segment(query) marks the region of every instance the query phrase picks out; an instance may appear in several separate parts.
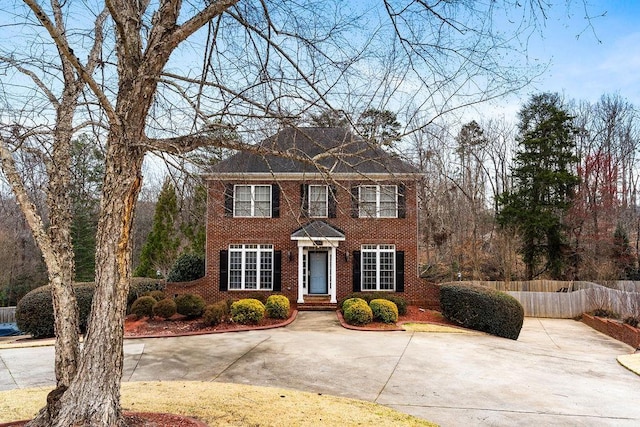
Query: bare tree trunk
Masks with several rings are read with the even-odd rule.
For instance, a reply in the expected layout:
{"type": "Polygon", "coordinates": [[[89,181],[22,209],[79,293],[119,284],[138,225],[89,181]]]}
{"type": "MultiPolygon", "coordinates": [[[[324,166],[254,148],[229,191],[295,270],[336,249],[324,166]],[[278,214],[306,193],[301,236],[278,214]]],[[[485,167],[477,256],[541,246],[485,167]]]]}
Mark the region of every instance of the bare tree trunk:
{"type": "Polygon", "coordinates": [[[130,270],[131,233],[134,209],[141,185],[142,179],[140,172],[144,155],[143,151],[130,148],[130,144],[118,142],[111,144],[108,152],[100,221],[98,225],[96,263],[99,267],[96,272],[96,286],[89,323],[77,376],[61,399],[61,409],[53,425],[58,426],[82,425],[89,426],[114,426],[123,425],[120,403],[120,384],[123,366],[123,328],[129,284],[130,270]]]}

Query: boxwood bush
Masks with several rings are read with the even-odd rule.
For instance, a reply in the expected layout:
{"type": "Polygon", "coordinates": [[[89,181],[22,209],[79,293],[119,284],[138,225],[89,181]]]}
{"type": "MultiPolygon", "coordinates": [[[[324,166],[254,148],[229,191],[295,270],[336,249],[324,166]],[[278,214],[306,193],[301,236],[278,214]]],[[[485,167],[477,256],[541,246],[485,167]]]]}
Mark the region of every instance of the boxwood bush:
{"type": "Polygon", "coordinates": [[[164,291],[165,287],[165,283],[161,280],[149,278],[132,278],[130,284],[129,291],[127,299],[127,307],[130,308],[133,303],[136,299],[149,293],[155,291],[164,291]]]}
{"type": "Polygon", "coordinates": [[[283,295],[272,295],[267,298],[265,306],[266,316],[270,318],[281,319],[285,319],[289,317],[290,305],[289,299],[283,295]]]}
{"type": "Polygon", "coordinates": [[[373,299],[369,304],[372,311],[374,320],[377,320],[386,323],[396,323],[398,319],[398,309],[395,303],[386,299],[373,299]]]}
{"type": "Polygon", "coordinates": [[[153,306],[157,303],[156,299],[151,296],[142,296],[134,301],[131,307],[131,314],[135,315],[139,319],[145,317],[153,318],[153,312],[153,306]]]}
{"type": "Polygon", "coordinates": [[[264,318],[265,312],[265,306],[261,301],[251,298],[247,298],[234,302],[231,306],[231,317],[234,322],[242,324],[257,324],[264,318]]]}
{"type": "Polygon", "coordinates": [[[165,298],[156,302],[153,306],[152,310],[154,316],[159,317],[164,319],[168,319],[175,315],[177,311],[177,307],[175,301],[169,298],[165,298]]]}
{"type": "Polygon", "coordinates": [[[229,313],[227,304],[224,300],[219,302],[206,306],[202,317],[203,323],[206,325],[215,326],[221,323],[224,319],[229,313]]]}
{"type": "MultiPolygon", "coordinates": [[[[343,301],[353,298],[359,298],[364,300],[368,303],[375,299],[384,299],[388,300],[392,302],[397,306],[399,315],[406,315],[407,309],[408,304],[405,298],[386,292],[353,292],[355,293],[348,294],[343,301]]],[[[342,303],[340,305],[342,308],[342,303]]]]}
{"type": "Polygon", "coordinates": [[[200,317],[203,313],[206,303],[204,299],[200,295],[192,294],[184,294],[182,295],[178,295],[175,299],[176,307],[179,314],[192,318],[196,317],[200,317]]]}
{"type": "MultiPolygon", "coordinates": [[[[18,327],[23,333],[30,334],[35,338],[53,337],[55,335],[53,310],[50,285],[46,285],[35,289],[29,292],[18,302],[16,310],[16,322],[18,327]]],[[[90,313],[92,300],[95,287],[92,283],[78,283],[73,285],[78,303],[79,315],[79,326],[82,333],[86,332],[88,318],[90,313]]]]}
{"type": "Polygon", "coordinates": [[[356,301],[346,304],[346,308],[344,308],[344,318],[347,323],[351,325],[360,326],[370,323],[373,319],[373,314],[371,309],[369,305],[364,300],[356,301]]]}
{"type": "Polygon", "coordinates": [[[440,289],[440,302],[442,313],[446,318],[465,327],[489,333],[498,336],[517,340],[522,326],[525,312],[519,302],[508,294],[484,287],[467,285],[454,284],[452,285],[443,285],[440,289]]]}
{"type": "Polygon", "coordinates": [[[361,298],[357,297],[353,297],[351,298],[346,299],[342,302],[341,306],[343,313],[352,305],[359,303],[363,303],[367,304],[369,303],[365,300],[361,298]]]}

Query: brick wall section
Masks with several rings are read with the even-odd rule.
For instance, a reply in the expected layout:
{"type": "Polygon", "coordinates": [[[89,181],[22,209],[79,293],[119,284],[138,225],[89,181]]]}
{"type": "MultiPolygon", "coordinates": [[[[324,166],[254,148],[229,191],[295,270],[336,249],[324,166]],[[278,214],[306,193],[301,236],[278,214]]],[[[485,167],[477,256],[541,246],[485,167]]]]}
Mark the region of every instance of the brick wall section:
{"type": "Polygon", "coordinates": [[[582,322],[591,327],[613,338],[629,345],[636,349],[640,348],[640,329],[632,327],[630,325],[621,323],[617,321],[593,316],[586,313],[582,315],[582,322]]]}
{"type": "MultiPolygon", "coordinates": [[[[297,297],[297,283],[298,253],[297,242],[290,239],[292,233],[313,220],[303,216],[301,210],[300,181],[280,181],[280,218],[235,218],[225,216],[224,203],[225,184],[246,184],[246,181],[223,182],[211,180],[208,189],[206,276],[193,285],[171,286],[172,292],[181,293],[180,289],[198,289],[200,294],[208,301],[215,301],[270,293],[262,291],[219,291],[219,269],[220,251],[228,249],[229,244],[273,244],[275,250],[282,251],[282,293],[295,303],[297,297]]],[[[418,231],[417,227],[418,219],[415,182],[405,181],[406,218],[351,218],[351,186],[372,183],[368,181],[336,182],[337,217],[322,219],[345,234],[347,240],[339,244],[337,258],[337,296],[339,300],[352,291],[352,253],[364,244],[394,244],[397,251],[405,252],[405,292],[398,294],[414,304],[436,307],[438,299],[438,287],[418,277],[417,241],[418,231]]],[[[275,181],[250,181],[251,184],[275,184],[275,181]]],[[[326,184],[323,182],[305,181],[305,184],[326,184]]],[[[377,184],[395,184],[391,181],[377,184]]]]}

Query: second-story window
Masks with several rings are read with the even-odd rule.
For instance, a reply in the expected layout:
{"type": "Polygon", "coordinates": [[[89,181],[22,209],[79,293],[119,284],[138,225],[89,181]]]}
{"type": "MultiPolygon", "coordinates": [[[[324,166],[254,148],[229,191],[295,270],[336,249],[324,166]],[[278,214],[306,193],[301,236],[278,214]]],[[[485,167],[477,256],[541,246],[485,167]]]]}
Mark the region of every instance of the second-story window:
{"type": "Polygon", "coordinates": [[[323,218],[328,216],[328,187],[325,185],[309,185],[308,190],[308,194],[309,198],[308,203],[308,211],[310,217],[323,217],[323,218]]]}
{"type": "Polygon", "coordinates": [[[271,185],[234,185],[234,200],[233,213],[234,217],[271,217],[271,197],[272,193],[271,189],[271,185]]]}
{"type": "Polygon", "coordinates": [[[398,193],[396,185],[363,185],[359,187],[359,216],[373,218],[394,218],[398,217],[398,193]]]}

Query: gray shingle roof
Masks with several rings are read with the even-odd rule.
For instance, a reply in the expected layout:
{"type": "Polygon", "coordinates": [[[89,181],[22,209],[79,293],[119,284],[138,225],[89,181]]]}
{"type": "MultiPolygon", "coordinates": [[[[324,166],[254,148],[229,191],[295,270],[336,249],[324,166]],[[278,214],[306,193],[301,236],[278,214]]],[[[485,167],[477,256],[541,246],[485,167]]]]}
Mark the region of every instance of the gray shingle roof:
{"type": "Polygon", "coordinates": [[[217,173],[305,173],[322,172],[367,174],[390,173],[416,173],[417,171],[413,166],[396,156],[385,151],[379,147],[356,136],[346,129],[341,128],[299,127],[297,128],[286,128],[275,135],[264,140],[259,145],[261,149],[273,149],[289,154],[289,158],[268,154],[263,155],[247,152],[239,152],[215,165],[210,172],[217,173]],[[319,167],[312,163],[312,160],[316,161],[319,167]]]}
{"type": "Polygon", "coordinates": [[[341,231],[335,228],[326,222],[317,220],[319,221],[314,221],[304,226],[292,233],[291,238],[294,239],[320,239],[324,238],[345,239],[345,234],[341,231]]]}

